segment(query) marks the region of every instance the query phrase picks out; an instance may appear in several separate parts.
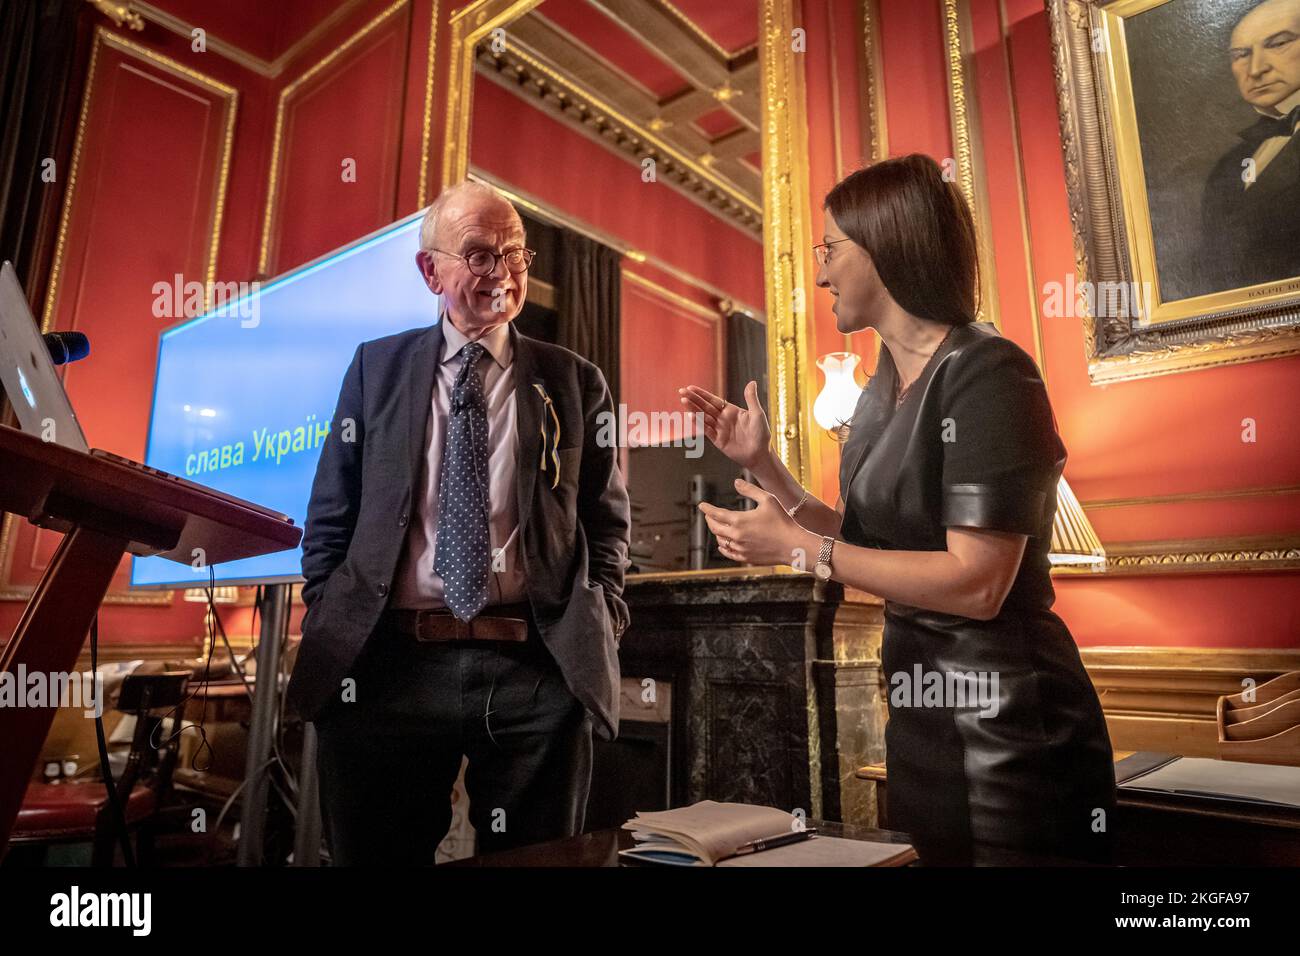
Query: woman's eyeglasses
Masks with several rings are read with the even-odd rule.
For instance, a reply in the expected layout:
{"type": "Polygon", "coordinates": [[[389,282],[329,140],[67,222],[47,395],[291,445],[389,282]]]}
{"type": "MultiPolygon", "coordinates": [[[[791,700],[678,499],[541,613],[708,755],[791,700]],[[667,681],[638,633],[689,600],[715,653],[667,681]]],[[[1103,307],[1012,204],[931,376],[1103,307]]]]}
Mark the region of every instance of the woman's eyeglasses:
{"type": "Polygon", "coordinates": [[[510,249],[502,253],[496,253],[484,248],[476,248],[466,255],[460,255],[437,249],[430,250],[464,260],[471,273],[478,277],[486,277],[493,273],[498,259],[504,259],[508,271],[513,274],[520,274],[528,269],[536,254],[534,250],[523,248],[510,249]]]}
{"type": "Polygon", "coordinates": [[[848,237],[814,245],[813,250],[819,265],[825,265],[830,258],[830,246],[840,242],[851,241],[848,237]]]}

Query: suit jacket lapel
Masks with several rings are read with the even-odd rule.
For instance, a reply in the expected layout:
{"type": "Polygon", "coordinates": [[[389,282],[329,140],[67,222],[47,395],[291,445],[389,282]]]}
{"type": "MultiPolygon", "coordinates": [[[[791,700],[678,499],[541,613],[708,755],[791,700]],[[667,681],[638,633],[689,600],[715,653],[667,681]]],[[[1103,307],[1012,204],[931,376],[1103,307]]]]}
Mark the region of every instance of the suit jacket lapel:
{"type": "Polygon", "coordinates": [[[408,358],[407,392],[406,401],[408,416],[408,459],[409,475],[412,485],[418,476],[426,449],[426,437],[432,406],[433,390],[443,345],[442,327],[440,322],[430,327],[417,341],[408,358]]]}
{"type": "Polygon", "coordinates": [[[512,322],[508,327],[511,341],[516,411],[517,443],[516,454],[516,486],[519,522],[519,532],[521,541],[531,512],[534,488],[542,453],[543,399],[533,384],[546,385],[536,365],[536,355],[530,339],[518,333],[512,322]]]}

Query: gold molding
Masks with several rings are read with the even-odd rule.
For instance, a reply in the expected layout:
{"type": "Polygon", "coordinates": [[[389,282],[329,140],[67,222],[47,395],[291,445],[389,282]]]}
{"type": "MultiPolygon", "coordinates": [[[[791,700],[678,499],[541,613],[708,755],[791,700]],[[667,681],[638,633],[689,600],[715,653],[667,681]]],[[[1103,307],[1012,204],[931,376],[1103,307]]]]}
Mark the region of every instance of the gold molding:
{"type": "Polygon", "coordinates": [[[443,154],[441,183],[444,188],[467,178],[469,163],[469,143],[475,56],[474,51],[478,43],[496,29],[504,26],[538,6],[543,0],[476,0],[451,15],[450,25],[448,90],[443,132],[443,154]]]}
{"type": "MultiPolygon", "coordinates": [[[[623,158],[637,164],[646,152],[663,162],[660,181],[705,207],[711,214],[753,236],[758,232],[757,221],[761,215],[761,205],[734,181],[715,171],[706,156],[692,157],[684,149],[652,131],[593,88],[562,73],[527,44],[515,36],[503,52],[487,54],[497,72],[483,72],[484,77],[496,83],[623,158]],[[588,111],[580,118],[570,115],[570,111],[588,111]],[[690,181],[699,181],[703,189],[692,189],[690,181]]],[[[467,144],[465,150],[457,146],[456,153],[468,155],[474,71],[470,71],[464,129],[456,129],[456,136],[467,144]]],[[[473,51],[474,65],[478,66],[477,49],[483,38],[476,33],[471,43],[462,49],[473,51]]],[[[463,175],[449,180],[444,174],[444,186],[461,179],[463,175]]]]}
{"type": "MultiPolygon", "coordinates": [[[[845,176],[843,141],[841,129],[841,101],[836,36],[832,32],[828,37],[831,96],[832,132],[835,178],[837,182],[845,176]]],[[[833,0],[823,0],[825,8],[825,16],[828,23],[834,23],[833,0]]]]}
{"type": "Polygon", "coordinates": [[[1212,574],[1251,572],[1286,572],[1300,570],[1300,535],[1269,535],[1157,541],[1105,543],[1106,565],[1104,570],[1065,567],[1052,569],[1053,576],[1071,577],[1088,576],[1116,577],[1121,576],[1212,574]]]}
{"type": "MultiPolygon", "coordinates": [[[[273,60],[268,61],[251,53],[208,32],[206,36],[207,49],[265,78],[275,79],[301,54],[363,4],[367,0],[344,0],[333,11],[273,60]]],[[[132,0],[130,5],[139,11],[144,19],[188,40],[197,26],[142,0],[132,0]]]]}
{"type": "Polygon", "coordinates": [[[1004,68],[1003,72],[1010,115],[1011,150],[1016,173],[1017,201],[1028,295],[1028,301],[1031,313],[1035,355],[1042,380],[1047,386],[1048,380],[1037,275],[1033,257],[1033,231],[1028,209],[1028,188],[1022,151],[1021,116],[1015,85],[1012,50],[1009,40],[1009,20],[1006,9],[1006,0],[998,0],[998,12],[999,42],[1004,68]]]}
{"type": "Polygon", "coordinates": [[[634,285],[640,286],[685,312],[715,323],[721,321],[722,315],[717,309],[710,309],[646,277],[626,269],[622,269],[622,277],[634,285]]]}
{"type": "Polygon", "coordinates": [[[263,219],[263,225],[258,264],[258,273],[267,274],[270,266],[270,245],[275,216],[275,205],[277,198],[286,107],[291,96],[399,11],[408,6],[411,0],[396,0],[383,10],[281,90],[277,101],[276,116],[272,141],[272,153],[267,181],[268,189],[263,219]]]}
{"type": "MultiPolygon", "coordinates": [[[[1126,246],[1131,228],[1115,188],[1116,150],[1111,133],[1109,94],[1114,82],[1092,51],[1093,31],[1101,28],[1112,40],[1117,13],[1102,10],[1094,0],[1047,0],[1049,27],[1067,193],[1075,251],[1075,273],[1080,282],[1127,282],[1136,278],[1126,246]]],[[[1089,377],[1094,385],[1300,354],[1300,327],[1294,302],[1279,301],[1276,293],[1253,296],[1250,304],[1218,311],[1204,310],[1193,325],[1161,322],[1139,327],[1129,316],[1084,314],[1082,322],[1089,377]],[[1243,319],[1241,310],[1265,303],[1265,312],[1243,319]],[[1261,328],[1265,318],[1275,324],[1261,328]]],[[[1283,282],[1253,287],[1257,291],[1287,284],[1283,282]]]]}
{"type": "Polygon", "coordinates": [[[728,51],[682,11],[668,0],[652,0],[679,22],[684,27],[709,47],[722,62],[728,62],[754,49],[753,45],[746,46],[734,51],[728,51]]]}
{"type": "Polygon", "coordinates": [[[223,219],[239,92],[230,86],[113,32],[101,25],[96,27],[89,60],[86,88],[83,95],[51,269],[42,319],[42,332],[49,332],[56,306],[71,214],[82,157],[86,128],[93,96],[94,73],[101,44],[112,47],[151,63],[176,76],[190,81],[219,95],[225,102],[225,108],[222,158],[216,184],[207,259],[204,270],[206,295],[210,295],[215,276],[221,224],[223,219]]]}
{"type": "Polygon", "coordinates": [[[125,27],[135,31],[141,31],[144,27],[144,21],[133,3],[121,3],[110,0],[87,0],[97,11],[112,20],[117,28],[125,27]]]}
{"type": "MultiPolygon", "coordinates": [[[[864,140],[862,153],[866,163],[873,164],[889,157],[889,138],[880,23],[879,0],[860,0],[859,11],[861,34],[859,77],[861,85],[861,107],[866,109],[868,121],[862,125],[864,140]]],[[[870,337],[872,355],[877,366],[882,342],[878,334],[870,337]]],[[[844,333],[844,351],[855,351],[852,334],[844,333]]]]}
{"type": "Polygon", "coordinates": [[[809,353],[812,259],[809,214],[809,168],[805,98],[804,58],[793,52],[791,39],[795,24],[796,0],[761,0],[759,44],[763,131],[763,222],[769,378],[769,409],[772,416],[773,438],[779,457],[799,484],[816,492],[821,486],[820,456],[813,453],[812,437],[819,431],[812,417],[811,390],[815,382],[809,353]]]}
{"type": "Polygon", "coordinates": [[[429,170],[432,148],[432,123],[436,73],[436,52],[440,10],[439,0],[432,0],[430,36],[427,54],[425,97],[422,114],[422,129],[421,150],[417,196],[417,208],[423,208],[429,203],[429,170]]]}
{"type": "Polygon", "coordinates": [[[957,0],[939,0],[944,24],[949,102],[958,184],[971,210],[975,226],[980,276],[978,286],[980,293],[976,319],[992,322],[1001,331],[1002,325],[986,180],[983,167],[983,148],[976,91],[966,83],[965,60],[972,47],[968,5],[959,5],[957,0]]]}
{"type": "Polygon", "coordinates": [[[872,163],[882,161],[889,156],[888,129],[883,71],[883,60],[879,27],[879,0],[860,0],[862,66],[859,71],[862,84],[862,101],[866,108],[868,122],[861,127],[866,133],[863,154],[872,163]]]}
{"type": "Polygon", "coordinates": [[[1121,507],[1178,503],[1192,501],[1221,500],[1240,498],[1279,496],[1300,493],[1300,485],[1284,485],[1214,491],[1189,492],[1164,495],[1138,496],[1123,498],[1097,499],[1081,502],[1082,507],[1088,510],[1121,507]]]}
{"type": "Polygon", "coordinates": [[[658,257],[637,249],[618,237],[603,231],[566,213],[556,210],[537,197],[472,164],[466,178],[493,186],[514,204],[520,206],[539,217],[592,239],[618,251],[634,262],[646,263],[686,284],[717,298],[731,300],[738,309],[761,321],[766,322],[765,314],[752,305],[658,257]]]}

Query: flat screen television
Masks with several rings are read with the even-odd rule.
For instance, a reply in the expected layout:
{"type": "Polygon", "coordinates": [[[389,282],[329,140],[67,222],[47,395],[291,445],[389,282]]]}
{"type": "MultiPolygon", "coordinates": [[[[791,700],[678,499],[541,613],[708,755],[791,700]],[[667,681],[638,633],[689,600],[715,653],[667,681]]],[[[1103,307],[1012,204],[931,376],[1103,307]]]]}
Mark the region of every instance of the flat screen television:
{"type": "MultiPolygon", "coordinates": [[[[331,419],[344,373],[359,342],[436,323],[442,303],[424,284],[415,261],[422,213],[416,213],[161,333],[144,463],[288,514],[302,527],[322,442],[331,419]]],[[[213,566],[216,582],[225,585],[300,582],[300,548],[213,566]]],[[[209,569],[151,557],[132,559],[131,584],[134,588],[206,586],[209,569]]]]}

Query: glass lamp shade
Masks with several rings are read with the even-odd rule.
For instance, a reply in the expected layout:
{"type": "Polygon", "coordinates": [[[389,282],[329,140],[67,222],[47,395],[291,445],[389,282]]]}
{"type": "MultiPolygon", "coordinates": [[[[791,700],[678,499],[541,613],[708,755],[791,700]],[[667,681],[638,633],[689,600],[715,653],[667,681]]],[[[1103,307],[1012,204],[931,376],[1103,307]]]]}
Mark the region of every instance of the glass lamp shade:
{"type": "Polygon", "coordinates": [[[861,358],[852,352],[831,352],[819,358],[816,364],[825,377],[825,383],[813,406],[813,415],[816,422],[831,433],[839,441],[844,441],[848,435],[848,425],[862,390],[855,380],[855,371],[861,358]]]}

